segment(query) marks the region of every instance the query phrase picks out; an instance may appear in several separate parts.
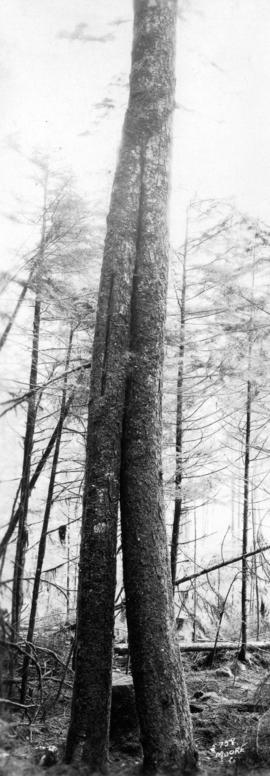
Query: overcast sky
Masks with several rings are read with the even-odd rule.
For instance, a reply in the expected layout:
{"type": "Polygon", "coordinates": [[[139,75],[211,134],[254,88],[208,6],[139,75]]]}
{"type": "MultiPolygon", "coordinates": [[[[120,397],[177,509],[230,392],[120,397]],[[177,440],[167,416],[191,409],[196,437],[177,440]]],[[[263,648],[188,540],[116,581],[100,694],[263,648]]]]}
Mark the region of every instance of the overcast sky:
{"type": "MultiPolygon", "coordinates": [[[[78,187],[91,201],[100,193],[106,206],[112,181],[124,112],[127,99],[132,29],[132,0],[50,0],[1,0],[0,14],[2,60],[0,64],[1,110],[0,120],[1,142],[0,163],[1,185],[0,205],[1,229],[1,269],[17,260],[21,245],[26,246],[31,237],[29,228],[12,220],[16,211],[23,223],[26,210],[38,200],[39,194],[32,179],[33,170],[27,159],[38,150],[50,154],[54,166],[71,169],[78,181],[78,187]]],[[[185,0],[185,7],[179,2],[177,73],[177,108],[175,113],[172,191],[172,235],[174,244],[181,240],[183,232],[183,215],[186,202],[192,197],[233,198],[239,207],[269,221],[270,180],[269,127],[270,61],[270,0],[185,0]]]]}

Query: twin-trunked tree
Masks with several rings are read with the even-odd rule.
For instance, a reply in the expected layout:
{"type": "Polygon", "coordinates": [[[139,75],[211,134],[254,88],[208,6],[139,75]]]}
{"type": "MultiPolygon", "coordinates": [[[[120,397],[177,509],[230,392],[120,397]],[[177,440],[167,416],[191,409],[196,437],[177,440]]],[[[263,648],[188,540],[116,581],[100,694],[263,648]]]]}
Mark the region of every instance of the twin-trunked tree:
{"type": "Polygon", "coordinates": [[[70,761],[78,756],[87,762],[90,771],[107,772],[110,715],[118,505],[121,501],[122,538],[128,629],[136,702],[140,725],[145,768],[155,771],[160,767],[179,768],[196,763],[188,704],[179,652],[175,639],[172,595],[163,510],[161,460],[161,390],[168,259],[168,238],[167,219],[172,115],[174,103],[174,67],[177,0],[134,0],[134,31],[129,99],[110,205],[100,285],[92,364],[89,410],[85,487],[83,511],[77,619],[76,662],[71,721],[67,741],[66,760],[70,761]]]}

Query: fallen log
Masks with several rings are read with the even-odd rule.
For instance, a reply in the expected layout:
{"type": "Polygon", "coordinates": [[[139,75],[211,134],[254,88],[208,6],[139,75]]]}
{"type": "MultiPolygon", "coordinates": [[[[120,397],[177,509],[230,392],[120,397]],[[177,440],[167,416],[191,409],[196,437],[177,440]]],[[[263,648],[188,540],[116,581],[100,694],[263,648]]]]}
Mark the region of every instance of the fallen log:
{"type": "MultiPolygon", "coordinates": [[[[190,643],[186,642],[179,642],[179,646],[182,652],[198,652],[211,651],[215,648],[216,651],[226,650],[231,651],[239,651],[240,647],[239,642],[232,642],[220,641],[214,646],[214,642],[203,641],[199,642],[194,642],[190,643]]],[[[247,643],[247,650],[251,652],[258,650],[270,650],[270,641],[251,641],[247,643]]]]}
{"type": "MultiPolygon", "coordinates": [[[[192,642],[179,641],[179,645],[181,652],[198,652],[211,651],[215,648],[216,651],[226,650],[235,651],[239,651],[240,647],[239,642],[227,642],[219,641],[216,645],[212,642],[208,641],[192,642]]],[[[270,641],[251,641],[247,643],[247,650],[252,652],[258,650],[270,650],[270,641]]],[[[123,656],[128,654],[128,644],[119,644],[114,646],[114,651],[116,655],[123,656]]]]}
{"type": "Polygon", "coordinates": [[[225,703],[224,701],[217,705],[217,707],[227,708],[232,710],[236,710],[240,713],[264,713],[268,707],[268,703],[257,702],[259,703],[244,701],[246,702],[234,701],[229,700],[225,703]]]}
{"type": "MultiPolygon", "coordinates": [[[[233,701],[227,700],[229,701],[221,701],[220,703],[216,702],[215,709],[225,709],[237,711],[239,713],[252,713],[263,714],[269,708],[268,704],[249,702],[243,702],[233,701]]],[[[191,714],[200,713],[204,713],[208,709],[207,704],[201,704],[199,700],[198,702],[190,701],[190,710],[191,714]]]]}

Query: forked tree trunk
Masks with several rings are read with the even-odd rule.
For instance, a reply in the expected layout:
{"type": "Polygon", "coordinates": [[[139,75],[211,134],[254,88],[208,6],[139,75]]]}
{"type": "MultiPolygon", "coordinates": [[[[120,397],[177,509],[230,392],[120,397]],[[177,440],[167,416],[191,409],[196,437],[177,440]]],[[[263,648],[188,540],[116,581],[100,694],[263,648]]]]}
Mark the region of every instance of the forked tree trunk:
{"type": "MultiPolygon", "coordinates": [[[[58,463],[62,433],[65,417],[67,382],[67,374],[65,374],[58,427],[58,431],[55,446],[51,470],[46,504],[39,543],[37,561],[32,596],[30,614],[28,627],[26,651],[23,662],[22,673],[21,696],[21,703],[25,702],[28,680],[28,673],[31,651],[31,643],[33,639],[41,576],[46,547],[48,526],[53,502],[54,489],[58,463]]],[[[66,360],[65,373],[68,370],[71,352],[73,334],[71,330],[66,360]]]]}
{"type": "MultiPolygon", "coordinates": [[[[146,762],[161,761],[161,749],[164,743],[164,759],[177,761],[179,752],[191,745],[190,721],[178,651],[174,638],[172,591],[169,577],[166,536],[162,512],[162,498],[160,448],[160,386],[167,269],[167,226],[165,213],[167,202],[170,131],[174,97],[174,44],[177,0],[135,0],[134,35],[129,103],[124,124],[121,148],[112,192],[100,285],[93,351],[88,424],[86,470],[79,573],[75,671],[71,718],[66,751],[66,760],[76,759],[78,753],[87,764],[89,772],[107,772],[111,692],[112,645],[114,621],[117,523],[121,456],[124,460],[122,496],[126,587],[136,698],[142,729],[146,762]],[[144,517],[149,507],[149,521],[145,521],[146,540],[151,537],[149,550],[142,540],[140,547],[147,563],[139,583],[135,573],[135,594],[142,587],[132,623],[132,594],[127,567],[136,572],[137,536],[127,539],[128,525],[133,520],[127,503],[132,500],[131,512],[140,520],[140,503],[144,503],[144,517]],[[133,475],[128,467],[128,428],[138,422],[140,440],[130,440],[140,458],[144,476],[149,466],[148,491],[139,493],[140,477],[131,496],[133,475]],[[130,410],[135,378],[140,392],[146,378],[145,395],[135,399],[133,421],[130,410]],[[125,400],[126,408],[124,446],[122,451],[122,431],[125,400]],[[142,348],[141,335],[149,335],[147,349],[142,348]],[[136,653],[134,632],[143,649],[136,653]],[[145,643],[143,630],[146,621],[145,643]],[[129,386],[126,394],[127,375],[129,386]]],[[[144,564],[143,554],[139,560],[140,569],[144,564]]]]}
{"type": "Polygon", "coordinates": [[[178,366],[177,387],[176,431],[176,462],[175,485],[175,497],[173,527],[171,545],[171,570],[173,589],[174,591],[177,572],[177,560],[183,501],[182,495],[183,473],[183,392],[184,370],[185,340],[186,308],[186,266],[188,238],[188,227],[186,223],[186,234],[183,259],[182,280],[180,323],[180,336],[178,366]]]}

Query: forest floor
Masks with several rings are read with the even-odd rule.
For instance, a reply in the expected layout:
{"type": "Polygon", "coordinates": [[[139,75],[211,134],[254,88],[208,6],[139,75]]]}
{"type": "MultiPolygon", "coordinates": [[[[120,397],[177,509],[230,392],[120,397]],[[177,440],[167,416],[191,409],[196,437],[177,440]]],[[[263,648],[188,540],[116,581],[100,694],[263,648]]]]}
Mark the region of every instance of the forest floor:
{"type": "MultiPolygon", "coordinates": [[[[259,776],[270,774],[270,653],[262,651],[251,654],[247,664],[242,664],[226,651],[219,653],[215,667],[210,669],[206,664],[207,656],[203,653],[196,655],[184,654],[183,658],[191,708],[195,740],[200,760],[200,773],[204,776],[243,774],[259,776]]],[[[0,721],[0,776],[40,776],[47,770],[51,776],[66,774],[72,776],[82,771],[60,764],[63,756],[70,711],[71,683],[69,682],[57,704],[47,708],[46,717],[37,716],[30,720],[7,705],[0,721]],[[43,747],[55,747],[58,763],[41,767],[40,761],[44,751],[43,747]]],[[[141,760],[141,751],[136,717],[131,676],[125,673],[124,659],[120,658],[114,670],[113,718],[111,734],[111,776],[139,774],[141,760]]]]}

